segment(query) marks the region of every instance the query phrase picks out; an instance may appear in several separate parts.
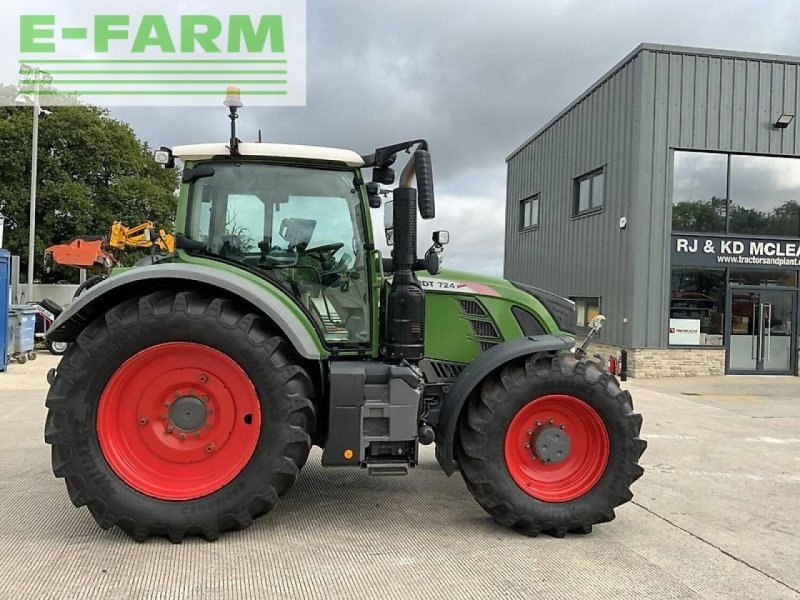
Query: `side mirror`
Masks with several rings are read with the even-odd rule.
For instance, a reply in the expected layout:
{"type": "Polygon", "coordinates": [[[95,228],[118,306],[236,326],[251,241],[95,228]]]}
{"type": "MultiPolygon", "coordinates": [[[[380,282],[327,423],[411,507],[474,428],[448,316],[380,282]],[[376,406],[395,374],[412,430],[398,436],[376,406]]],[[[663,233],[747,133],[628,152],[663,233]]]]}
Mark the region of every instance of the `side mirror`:
{"type": "Polygon", "coordinates": [[[433,181],[431,155],[426,149],[417,149],[414,154],[415,170],[418,194],[418,204],[420,216],[426,220],[431,219],[435,217],[434,187],[433,181]]]}
{"type": "Polygon", "coordinates": [[[370,207],[376,209],[381,207],[382,201],[379,193],[380,189],[379,184],[374,182],[370,182],[366,184],[366,189],[368,197],[368,203],[370,207]]]}
{"type": "Polygon", "coordinates": [[[397,157],[396,153],[392,154],[382,161],[382,163],[373,168],[372,175],[372,181],[379,184],[390,185],[394,183],[395,179],[395,172],[391,167],[395,162],[397,157]]]}
{"type": "Polygon", "coordinates": [[[432,238],[434,245],[441,247],[449,243],[449,232],[445,230],[434,231],[432,238]]]}
{"type": "Polygon", "coordinates": [[[393,246],[393,201],[389,200],[384,205],[384,227],[386,239],[387,246],[393,246]]]}
{"type": "Polygon", "coordinates": [[[442,259],[440,252],[434,247],[430,247],[426,253],[424,259],[424,264],[426,269],[429,274],[435,276],[441,271],[442,259]]]}

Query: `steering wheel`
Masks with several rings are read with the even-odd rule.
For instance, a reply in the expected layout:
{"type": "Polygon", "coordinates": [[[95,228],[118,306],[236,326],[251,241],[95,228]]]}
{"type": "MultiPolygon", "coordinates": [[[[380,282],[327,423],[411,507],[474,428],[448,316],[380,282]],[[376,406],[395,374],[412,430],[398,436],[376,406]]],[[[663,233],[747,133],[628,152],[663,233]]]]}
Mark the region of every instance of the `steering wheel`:
{"type": "Polygon", "coordinates": [[[335,254],[339,250],[344,247],[344,243],[332,243],[311,248],[304,251],[305,254],[317,254],[324,259],[324,254],[335,254]]]}

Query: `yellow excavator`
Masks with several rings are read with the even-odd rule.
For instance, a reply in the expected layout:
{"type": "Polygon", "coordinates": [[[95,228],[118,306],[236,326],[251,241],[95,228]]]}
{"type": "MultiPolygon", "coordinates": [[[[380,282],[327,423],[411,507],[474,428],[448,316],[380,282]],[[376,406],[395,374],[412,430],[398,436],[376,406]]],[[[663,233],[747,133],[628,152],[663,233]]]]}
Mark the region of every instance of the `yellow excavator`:
{"type": "Polygon", "coordinates": [[[115,221],[112,225],[108,236],[78,236],[67,243],[50,246],[45,250],[45,264],[54,264],[77,267],[100,273],[109,273],[118,263],[113,251],[132,249],[149,249],[165,254],[174,253],[175,239],[173,235],[155,227],[153,222],[147,221],[130,228],[119,221],[115,221]]]}

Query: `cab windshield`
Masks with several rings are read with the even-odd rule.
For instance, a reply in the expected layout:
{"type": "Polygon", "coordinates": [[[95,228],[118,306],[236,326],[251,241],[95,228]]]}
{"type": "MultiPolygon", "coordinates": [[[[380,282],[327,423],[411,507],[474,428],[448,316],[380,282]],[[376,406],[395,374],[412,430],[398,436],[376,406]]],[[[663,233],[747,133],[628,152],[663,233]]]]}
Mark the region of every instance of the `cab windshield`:
{"type": "Polygon", "coordinates": [[[280,281],[314,318],[329,342],[367,342],[369,338],[369,280],[366,268],[364,217],[359,193],[354,181],[355,172],[241,162],[210,163],[214,170],[213,176],[195,180],[190,198],[186,234],[194,240],[204,242],[208,253],[268,272],[269,276],[280,281]]]}

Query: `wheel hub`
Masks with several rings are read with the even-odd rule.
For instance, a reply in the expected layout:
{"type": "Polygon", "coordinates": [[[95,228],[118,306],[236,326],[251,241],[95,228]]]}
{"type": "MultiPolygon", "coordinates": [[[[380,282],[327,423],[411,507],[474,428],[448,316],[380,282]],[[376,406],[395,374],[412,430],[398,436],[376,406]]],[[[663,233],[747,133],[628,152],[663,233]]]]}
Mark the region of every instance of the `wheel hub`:
{"type": "Polygon", "coordinates": [[[546,502],[568,502],[586,493],[596,485],[605,471],[610,452],[609,438],[605,423],[598,412],[586,402],[574,396],[563,394],[551,394],[532,399],[520,408],[509,424],[506,433],[504,445],[504,457],[509,474],[516,484],[528,495],[546,502]]]}
{"type": "Polygon", "coordinates": [[[190,342],[167,342],[140,351],[124,362],[110,378],[99,400],[96,425],[99,444],[106,460],[117,475],[131,487],[146,495],[165,500],[184,500],[198,498],[217,491],[234,479],[249,461],[255,450],[261,427],[260,403],[254,387],[248,376],[235,361],[214,348],[190,342]]]}
{"type": "Polygon", "coordinates": [[[205,425],[208,411],[205,403],[199,398],[195,396],[182,396],[174,401],[170,407],[169,412],[169,419],[171,424],[176,428],[186,432],[195,432],[205,425]]]}
{"type": "Polygon", "coordinates": [[[571,439],[566,430],[557,426],[549,425],[540,428],[531,435],[531,446],[534,450],[536,457],[549,464],[556,464],[565,460],[569,455],[571,448],[571,439]]]}

